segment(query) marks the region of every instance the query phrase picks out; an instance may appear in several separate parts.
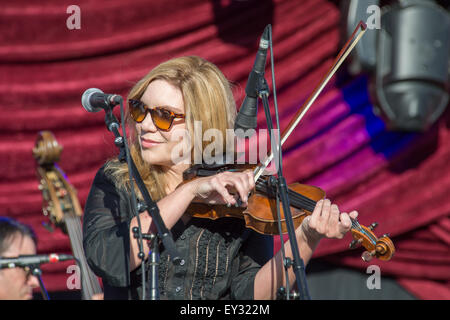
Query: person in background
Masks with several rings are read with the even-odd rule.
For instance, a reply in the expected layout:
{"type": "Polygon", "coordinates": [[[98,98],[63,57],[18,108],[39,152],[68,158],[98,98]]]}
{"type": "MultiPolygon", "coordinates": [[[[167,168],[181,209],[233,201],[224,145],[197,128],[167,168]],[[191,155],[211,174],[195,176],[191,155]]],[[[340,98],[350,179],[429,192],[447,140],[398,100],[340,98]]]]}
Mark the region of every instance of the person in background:
{"type": "MultiPolygon", "coordinates": [[[[10,258],[22,255],[36,255],[37,241],[35,234],[31,228],[10,218],[4,217],[0,217],[0,257],[5,258],[10,258]]],[[[33,297],[33,289],[39,286],[38,278],[30,274],[29,270],[19,267],[14,268],[8,268],[0,269],[0,300],[31,300],[33,297]]]]}

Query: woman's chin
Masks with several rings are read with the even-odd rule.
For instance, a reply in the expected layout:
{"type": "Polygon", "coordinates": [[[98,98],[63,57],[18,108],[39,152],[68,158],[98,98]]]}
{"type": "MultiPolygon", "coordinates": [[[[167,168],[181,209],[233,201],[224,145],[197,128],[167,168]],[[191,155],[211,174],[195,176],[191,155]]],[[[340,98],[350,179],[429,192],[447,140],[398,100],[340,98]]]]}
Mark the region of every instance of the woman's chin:
{"type": "Polygon", "coordinates": [[[142,157],[145,163],[149,165],[153,165],[165,167],[170,168],[174,166],[175,165],[171,158],[166,156],[168,154],[166,153],[152,152],[148,152],[151,150],[147,150],[147,152],[142,152],[142,157]]]}
{"type": "Polygon", "coordinates": [[[144,162],[150,165],[158,165],[168,167],[172,167],[181,164],[189,163],[190,157],[190,152],[186,155],[180,154],[174,149],[180,142],[173,142],[156,144],[152,146],[147,146],[141,142],[140,147],[141,155],[144,162]]]}
{"type": "Polygon", "coordinates": [[[168,161],[163,157],[167,154],[158,150],[160,146],[146,147],[141,146],[141,155],[143,159],[147,164],[154,165],[162,165],[168,161]]]}

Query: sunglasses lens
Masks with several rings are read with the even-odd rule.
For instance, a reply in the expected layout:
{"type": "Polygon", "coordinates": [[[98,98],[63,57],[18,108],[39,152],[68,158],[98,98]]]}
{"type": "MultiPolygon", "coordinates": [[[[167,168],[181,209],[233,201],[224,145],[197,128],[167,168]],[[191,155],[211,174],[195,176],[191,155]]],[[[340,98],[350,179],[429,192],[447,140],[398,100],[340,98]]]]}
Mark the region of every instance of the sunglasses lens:
{"type": "Polygon", "coordinates": [[[166,110],[162,109],[152,109],[150,110],[152,118],[152,119],[154,123],[159,129],[164,130],[168,130],[172,124],[173,118],[170,113],[166,110]]]}
{"type": "Polygon", "coordinates": [[[145,119],[146,113],[144,104],[139,101],[134,100],[130,100],[129,103],[130,109],[130,113],[134,121],[138,122],[139,123],[143,121],[145,119]]]}
{"type": "Polygon", "coordinates": [[[139,100],[129,100],[130,113],[133,120],[139,123],[143,121],[147,115],[147,111],[150,112],[154,125],[161,130],[166,131],[171,127],[174,117],[170,111],[161,108],[149,109],[139,100]]]}

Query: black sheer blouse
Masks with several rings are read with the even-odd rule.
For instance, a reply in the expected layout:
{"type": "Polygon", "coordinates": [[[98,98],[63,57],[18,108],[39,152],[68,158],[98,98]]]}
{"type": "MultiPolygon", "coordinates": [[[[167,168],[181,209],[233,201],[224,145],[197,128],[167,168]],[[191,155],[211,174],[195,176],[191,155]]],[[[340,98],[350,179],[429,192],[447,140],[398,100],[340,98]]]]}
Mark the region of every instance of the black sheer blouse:
{"type": "MultiPolygon", "coordinates": [[[[161,299],[254,299],[254,278],[260,267],[272,257],[273,249],[272,237],[261,235],[245,227],[243,220],[234,218],[223,218],[215,220],[191,218],[186,226],[180,220],[171,230],[178,252],[182,255],[183,261],[180,265],[174,265],[164,248],[160,247],[159,286],[161,299]]],[[[103,279],[105,299],[138,299],[142,296],[141,267],[131,271],[129,263],[130,245],[129,227],[132,216],[130,196],[124,189],[118,190],[112,180],[104,171],[103,166],[97,173],[86,202],[83,223],[83,244],[88,263],[96,275],[103,279]]]]}

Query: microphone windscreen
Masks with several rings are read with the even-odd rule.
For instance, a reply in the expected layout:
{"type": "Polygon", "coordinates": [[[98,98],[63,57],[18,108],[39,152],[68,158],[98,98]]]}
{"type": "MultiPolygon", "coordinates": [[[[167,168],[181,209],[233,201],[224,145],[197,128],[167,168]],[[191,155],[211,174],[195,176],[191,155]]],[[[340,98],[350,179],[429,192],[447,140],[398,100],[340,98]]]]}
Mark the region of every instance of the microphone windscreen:
{"type": "Polygon", "coordinates": [[[104,94],[102,93],[104,92],[97,88],[89,88],[83,93],[81,101],[82,102],[82,106],[84,107],[86,111],[91,112],[98,112],[102,110],[102,108],[94,107],[91,105],[90,100],[92,95],[96,93],[99,93],[104,94]]]}
{"type": "Polygon", "coordinates": [[[244,134],[247,138],[253,134],[249,133],[253,131],[253,130],[248,131],[248,129],[256,129],[257,125],[257,98],[246,96],[238,113],[236,118],[234,127],[235,133],[239,138],[244,138],[244,134]]]}

